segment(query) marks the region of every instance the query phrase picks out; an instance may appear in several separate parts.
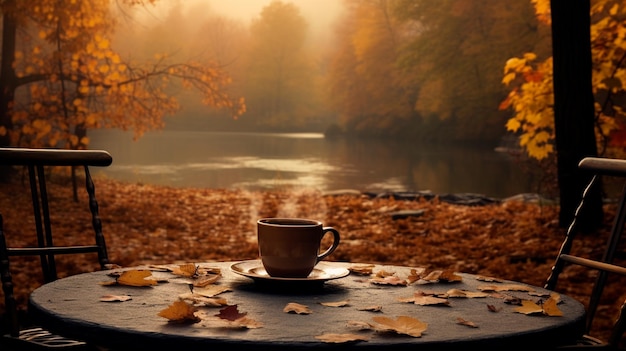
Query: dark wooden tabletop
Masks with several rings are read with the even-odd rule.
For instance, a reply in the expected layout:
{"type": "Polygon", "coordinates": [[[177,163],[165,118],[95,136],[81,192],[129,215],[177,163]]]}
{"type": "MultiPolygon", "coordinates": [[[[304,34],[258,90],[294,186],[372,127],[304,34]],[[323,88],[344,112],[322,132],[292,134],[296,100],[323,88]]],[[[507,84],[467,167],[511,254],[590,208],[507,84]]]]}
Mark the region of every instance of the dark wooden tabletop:
{"type": "MultiPolygon", "coordinates": [[[[153,271],[153,276],[164,280],[152,287],[105,286],[100,283],[114,280],[107,271],[76,275],[44,285],[33,292],[30,301],[31,311],[43,326],[114,349],[132,349],[219,350],[233,347],[237,350],[324,349],[408,349],[415,350],[470,349],[547,349],[551,344],[571,341],[582,333],[585,308],[571,297],[561,295],[558,307],[563,316],[515,313],[517,305],[504,302],[512,296],[522,300],[545,301],[549,292],[539,287],[531,287],[511,281],[495,282],[480,280],[475,275],[461,274],[462,282],[440,282],[424,284],[422,280],[405,286],[372,283],[371,277],[352,273],[342,278],[319,282],[278,282],[252,279],[232,272],[230,268],[234,262],[208,262],[199,266],[220,268],[222,276],[215,284],[231,289],[218,295],[261,326],[253,329],[224,327],[216,316],[223,307],[200,307],[203,320],[190,324],[173,323],[157,315],[190,289],[185,279],[173,273],[153,271]],[[409,316],[428,324],[421,337],[359,329],[349,322],[355,321],[373,325],[375,316],[384,316],[395,319],[399,316],[409,316]],[[448,305],[422,305],[400,301],[419,292],[444,294],[452,289],[474,292],[484,291],[489,286],[504,287],[503,291],[473,298],[447,297],[448,305]],[[369,340],[349,343],[328,343],[315,338],[327,333],[364,335],[369,340]],[[309,306],[310,314],[287,313],[282,311],[289,302],[309,306]],[[122,302],[101,302],[105,295],[130,296],[130,300],[122,302]],[[345,307],[329,307],[321,303],[346,302],[345,307]],[[532,288],[532,292],[509,290],[520,285],[532,288]],[[382,309],[376,313],[366,308],[379,305],[382,309]],[[460,319],[471,322],[477,327],[460,324],[460,319]]],[[[373,270],[391,272],[402,281],[410,275],[411,267],[375,266],[373,270]]],[[[353,263],[322,262],[323,267],[349,268],[358,265],[353,263]]]]}

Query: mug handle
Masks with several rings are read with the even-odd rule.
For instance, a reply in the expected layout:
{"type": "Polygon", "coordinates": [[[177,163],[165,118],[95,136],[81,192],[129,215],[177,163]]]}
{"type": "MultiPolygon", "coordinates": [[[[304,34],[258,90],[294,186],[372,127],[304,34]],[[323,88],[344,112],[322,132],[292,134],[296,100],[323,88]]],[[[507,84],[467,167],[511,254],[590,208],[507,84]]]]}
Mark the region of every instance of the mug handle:
{"type": "Polygon", "coordinates": [[[333,241],[332,246],[325,251],[319,255],[317,257],[317,262],[321,261],[323,259],[332,253],[338,246],[340,241],[340,237],[339,233],[335,228],[331,227],[323,227],[323,233],[322,238],[330,231],[333,235],[333,241]]]}

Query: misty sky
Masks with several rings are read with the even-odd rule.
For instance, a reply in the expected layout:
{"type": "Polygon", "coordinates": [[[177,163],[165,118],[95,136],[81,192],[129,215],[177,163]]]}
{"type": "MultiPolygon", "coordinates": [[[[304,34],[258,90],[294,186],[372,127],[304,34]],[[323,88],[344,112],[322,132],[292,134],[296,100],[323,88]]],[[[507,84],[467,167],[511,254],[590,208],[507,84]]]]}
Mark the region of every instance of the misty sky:
{"type": "MultiPolygon", "coordinates": [[[[242,20],[247,23],[259,15],[264,7],[270,4],[273,0],[160,0],[152,11],[157,18],[165,14],[171,7],[180,2],[191,8],[195,8],[205,5],[214,12],[229,17],[242,20]]],[[[306,18],[312,30],[317,33],[332,29],[334,23],[342,8],[343,1],[339,0],[280,0],[285,3],[292,3],[300,9],[302,16],[306,18]]]]}

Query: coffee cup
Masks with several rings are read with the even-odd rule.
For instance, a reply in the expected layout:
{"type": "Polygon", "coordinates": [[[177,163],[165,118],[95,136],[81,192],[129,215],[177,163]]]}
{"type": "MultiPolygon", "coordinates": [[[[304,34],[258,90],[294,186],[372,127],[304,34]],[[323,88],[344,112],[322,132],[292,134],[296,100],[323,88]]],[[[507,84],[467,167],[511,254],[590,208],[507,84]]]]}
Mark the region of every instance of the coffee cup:
{"type": "Polygon", "coordinates": [[[265,218],[257,220],[257,230],[259,254],[264,268],[270,277],[295,278],[307,278],[318,262],[332,253],[337,247],[340,241],[339,231],[332,227],[324,227],[322,222],[316,220],[295,218],[265,218]],[[320,254],[320,248],[322,240],[327,233],[332,233],[333,237],[332,245],[320,254]]]}

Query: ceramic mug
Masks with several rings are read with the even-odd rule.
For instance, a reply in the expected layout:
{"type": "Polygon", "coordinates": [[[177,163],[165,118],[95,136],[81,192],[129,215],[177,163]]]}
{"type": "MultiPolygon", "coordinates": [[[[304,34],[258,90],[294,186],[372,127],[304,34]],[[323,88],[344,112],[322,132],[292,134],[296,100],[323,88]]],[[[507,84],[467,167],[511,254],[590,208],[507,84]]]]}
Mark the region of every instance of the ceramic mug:
{"type": "Polygon", "coordinates": [[[263,266],[268,274],[273,277],[294,278],[305,278],[311,273],[318,262],[332,253],[338,247],[340,240],[339,232],[334,227],[324,227],[320,221],[296,218],[265,218],[257,220],[257,230],[259,253],[263,266]],[[333,237],[332,245],[322,253],[319,253],[322,239],[328,233],[332,233],[333,237]]]}

